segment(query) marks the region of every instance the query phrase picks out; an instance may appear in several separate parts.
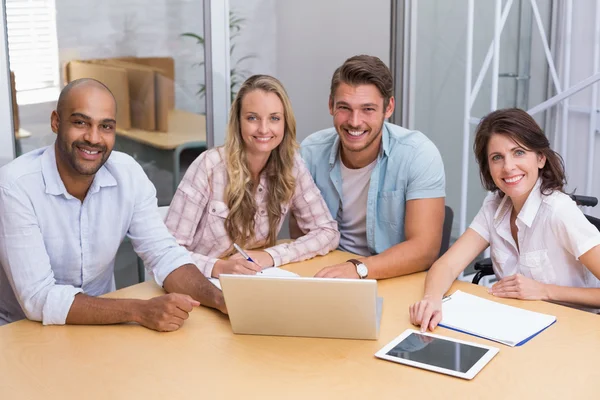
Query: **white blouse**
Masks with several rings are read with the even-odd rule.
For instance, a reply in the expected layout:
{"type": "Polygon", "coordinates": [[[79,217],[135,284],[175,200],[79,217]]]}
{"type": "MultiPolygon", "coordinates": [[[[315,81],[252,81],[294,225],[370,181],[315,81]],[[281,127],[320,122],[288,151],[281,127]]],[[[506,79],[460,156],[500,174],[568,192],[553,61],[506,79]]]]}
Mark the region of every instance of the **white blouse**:
{"type": "Polygon", "coordinates": [[[470,227],[490,243],[493,268],[498,279],[518,273],[543,283],[574,287],[584,287],[593,288],[600,287],[600,280],[595,276],[579,261],[579,257],[600,243],[600,232],[587,219],[569,196],[560,192],[554,192],[549,195],[542,195],[540,189],[541,180],[539,179],[516,219],[518,246],[517,247],[510,230],[510,217],[513,206],[509,196],[500,197],[497,193],[488,195],[470,227]]]}

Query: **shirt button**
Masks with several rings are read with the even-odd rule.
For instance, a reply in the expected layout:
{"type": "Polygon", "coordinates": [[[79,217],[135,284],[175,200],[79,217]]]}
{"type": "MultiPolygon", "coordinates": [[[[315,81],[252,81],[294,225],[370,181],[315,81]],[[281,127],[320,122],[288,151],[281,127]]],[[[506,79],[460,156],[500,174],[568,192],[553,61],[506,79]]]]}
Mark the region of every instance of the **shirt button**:
{"type": "Polygon", "coordinates": [[[261,210],[260,213],[262,215],[266,214],[265,213],[265,210],[261,210]]]}
{"type": "Polygon", "coordinates": [[[216,212],[216,209],[213,208],[212,211],[213,213],[216,212]]]}
{"type": "Polygon", "coordinates": [[[259,188],[258,191],[261,192],[264,190],[261,188],[259,188]]]}

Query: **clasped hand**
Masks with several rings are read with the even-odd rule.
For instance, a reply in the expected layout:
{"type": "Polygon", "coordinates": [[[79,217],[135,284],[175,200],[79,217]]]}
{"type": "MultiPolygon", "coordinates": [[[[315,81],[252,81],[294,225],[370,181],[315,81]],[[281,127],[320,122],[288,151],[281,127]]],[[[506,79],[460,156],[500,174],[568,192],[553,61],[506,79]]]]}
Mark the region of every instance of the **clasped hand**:
{"type": "Polygon", "coordinates": [[[165,295],[153,298],[144,302],[142,310],[136,322],[148,328],[158,331],[174,331],[180,328],[188,317],[193,308],[201,304],[188,295],[173,293],[165,295]]]}

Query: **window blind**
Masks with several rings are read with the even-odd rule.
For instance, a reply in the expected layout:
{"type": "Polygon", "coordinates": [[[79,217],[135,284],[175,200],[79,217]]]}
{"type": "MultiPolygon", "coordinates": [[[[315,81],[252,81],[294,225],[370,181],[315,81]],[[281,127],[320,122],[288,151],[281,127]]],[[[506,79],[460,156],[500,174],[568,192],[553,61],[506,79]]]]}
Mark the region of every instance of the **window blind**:
{"type": "Polygon", "coordinates": [[[56,15],[55,0],[6,0],[6,6],[8,43],[10,68],[15,74],[17,91],[23,91],[59,87],[59,72],[58,49],[56,29],[56,15]]]}

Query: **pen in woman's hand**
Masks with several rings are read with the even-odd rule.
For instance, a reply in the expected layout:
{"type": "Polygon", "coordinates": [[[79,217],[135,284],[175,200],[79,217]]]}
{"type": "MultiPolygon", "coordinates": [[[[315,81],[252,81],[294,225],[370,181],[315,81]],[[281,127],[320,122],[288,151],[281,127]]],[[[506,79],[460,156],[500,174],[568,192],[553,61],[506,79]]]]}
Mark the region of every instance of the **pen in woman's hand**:
{"type": "Polygon", "coordinates": [[[236,251],[243,257],[248,261],[256,264],[252,258],[238,245],[235,242],[233,245],[236,251]]]}

